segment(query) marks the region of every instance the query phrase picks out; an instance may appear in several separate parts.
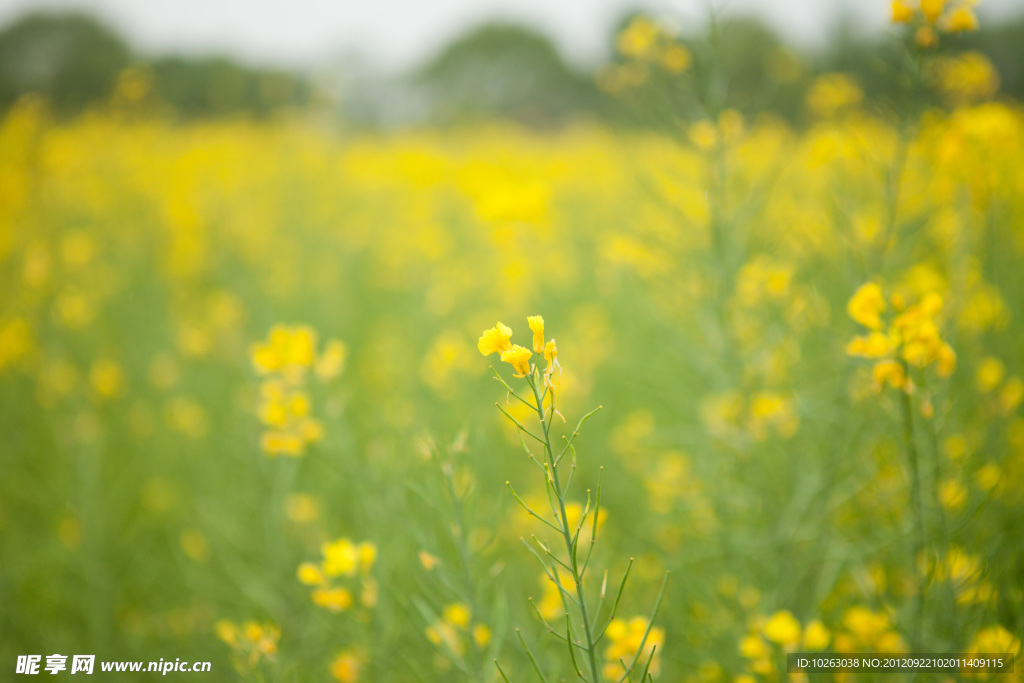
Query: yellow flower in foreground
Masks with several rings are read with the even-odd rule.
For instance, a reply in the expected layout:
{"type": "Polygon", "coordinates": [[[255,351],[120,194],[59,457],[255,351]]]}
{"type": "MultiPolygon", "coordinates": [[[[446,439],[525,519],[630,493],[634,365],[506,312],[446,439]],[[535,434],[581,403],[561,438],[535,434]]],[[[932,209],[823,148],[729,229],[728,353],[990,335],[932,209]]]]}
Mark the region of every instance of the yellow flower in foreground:
{"type": "Polygon", "coordinates": [[[533,333],[533,351],[539,354],[544,352],[545,347],[544,338],[544,321],[542,316],[530,316],[527,318],[530,329],[533,333]]]}
{"type": "Polygon", "coordinates": [[[517,372],[517,376],[524,377],[530,373],[529,360],[532,355],[530,350],[518,345],[513,345],[501,353],[501,360],[512,365],[517,372]]]}
{"type": "Polygon", "coordinates": [[[510,348],[509,340],[513,333],[511,329],[500,322],[499,321],[495,327],[484,331],[478,342],[478,350],[485,356],[495,353],[503,353],[510,348]]]}
{"type": "Polygon", "coordinates": [[[848,303],[847,310],[851,318],[860,324],[874,330],[878,330],[882,327],[881,314],[886,308],[886,302],[879,284],[870,282],[861,286],[855,293],[848,303]]]}

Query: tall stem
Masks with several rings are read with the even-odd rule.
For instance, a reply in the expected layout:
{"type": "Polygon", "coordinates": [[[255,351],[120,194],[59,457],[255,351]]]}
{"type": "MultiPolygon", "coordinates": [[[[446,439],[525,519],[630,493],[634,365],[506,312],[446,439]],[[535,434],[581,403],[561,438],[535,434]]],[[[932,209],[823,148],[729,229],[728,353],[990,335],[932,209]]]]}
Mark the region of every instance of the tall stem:
{"type": "MultiPolygon", "coordinates": [[[[550,425],[544,414],[543,399],[533,375],[527,378],[533,392],[536,408],[543,432],[546,461],[550,469],[552,486],[558,502],[559,521],[568,556],[570,566],[572,571],[581,618],[585,632],[587,655],[593,683],[597,683],[599,679],[596,651],[596,646],[591,627],[590,619],[582,585],[582,576],[577,563],[577,554],[566,515],[565,494],[562,489],[550,439],[550,425]]],[[[576,647],[571,638],[571,634],[567,634],[569,648],[576,647]]]]}
{"type": "MultiPolygon", "coordinates": [[[[912,567],[914,567],[925,548],[925,522],[921,483],[920,460],[914,437],[913,414],[910,394],[901,389],[904,439],[911,475],[911,503],[914,515],[915,537],[912,555],[912,567]]],[[[923,617],[924,593],[926,586],[923,581],[919,581],[916,594],[914,634],[913,648],[919,651],[921,643],[921,629],[923,617]]],[[[903,360],[904,375],[909,378],[907,363],[903,360]]]]}

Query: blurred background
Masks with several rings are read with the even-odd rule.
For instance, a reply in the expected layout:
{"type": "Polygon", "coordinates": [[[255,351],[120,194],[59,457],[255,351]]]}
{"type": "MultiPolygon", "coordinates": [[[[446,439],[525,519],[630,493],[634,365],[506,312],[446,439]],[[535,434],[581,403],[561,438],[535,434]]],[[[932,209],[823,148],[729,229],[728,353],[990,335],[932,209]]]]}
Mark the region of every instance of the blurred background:
{"type": "MultiPolygon", "coordinates": [[[[708,42],[709,16],[718,16],[721,41],[728,51],[721,66],[730,82],[730,103],[749,115],[770,109],[798,121],[801,96],[816,75],[834,70],[854,74],[869,97],[892,92],[894,74],[885,68],[888,4],[794,0],[773,3],[744,0],[718,4],[601,2],[441,2],[428,6],[399,2],[342,5],[308,0],[285,9],[277,3],[196,2],[172,6],[143,5],[125,0],[6,1],[0,7],[2,71],[0,75],[0,106],[8,107],[24,92],[44,93],[61,116],[73,115],[112,96],[118,74],[128,67],[140,68],[152,78],[153,106],[182,119],[239,114],[262,117],[287,109],[313,109],[360,127],[462,123],[483,118],[509,120],[544,129],[586,119],[627,126],[638,123],[592,77],[615,56],[614,38],[632,15],[644,12],[667,18],[685,46],[708,42]],[[769,98],[754,88],[773,72],[786,71],[786,85],[769,98]]],[[[1003,95],[1020,98],[1024,84],[1021,49],[1024,14],[1013,0],[987,0],[978,6],[982,27],[962,43],[985,54],[1000,71],[1003,95]]]]}
{"type": "MultiPolygon", "coordinates": [[[[263,1],[0,0],[0,672],[11,673],[20,654],[95,654],[98,660],[210,660],[213,681],[497,681],[496,658],[514,681],[531,680],[534,659],[551,681],[575,677],[558,636],[566,607],[520,540],[544,529],[514,503],[507,481],[533,506],[546,506],[545,484],[496,404],[527,420],[487,367],[513,381],[510,365],[478,353],[478,337],[501,320],[524,347],[532,339],[525,317],[541,314],[558,347],[559,437],[598,404],[581,437],[567,516],[577,519],[604,472],[590,591],[595,603],[631,569],[615,624],[597,652],[602,680],[621,680],[620,659],[642,650],[660,681],[762,683],[785,680],[785,652],[1019,652],[1024,622],[1024,164],[1024,8],[1015,0],[624,2],[618,0],[377,2],[263,1]],[[672,577],[649,641],[640,646],[665,570],[672,577]]],[[[111,680],[158,680],[156,675],[109,674],[111,680]]]]}

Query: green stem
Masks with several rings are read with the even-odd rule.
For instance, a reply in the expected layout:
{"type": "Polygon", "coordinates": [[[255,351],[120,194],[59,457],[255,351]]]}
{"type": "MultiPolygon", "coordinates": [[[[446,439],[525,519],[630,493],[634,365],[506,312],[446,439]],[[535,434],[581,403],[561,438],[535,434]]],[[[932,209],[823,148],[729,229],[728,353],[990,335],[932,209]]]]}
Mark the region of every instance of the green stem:
{"type": "MultiPolygon", "coordinates": [[[[590,619],[585,598],[572,535],[566,515],[565,494],[561,485],[551,442],[549,421],[545,419],[542,396],[538,391],[536,382],[533,376],[527,376],[528,381],[533,392],[536,403],[536,410],[543,430],[545,454],[551,473],[551,481],[557,500],[561,530],[567,551],[576,591],[580,613],[585,633],[587,657],[593,683],[600,681],[596,654],[596,646],[591,627],[590,619]]],[[[575,655],[572,651],[573,643],[568,644],[571,654],[575,655]]],[[[567,633],[567,638],[571,638],[571,633],[567,633]]],[[[552,407],[554,404],[554,398],[552,394],[552,407]]]]}
{"type": "MultiPolygon", "coordinates": [[[[916,570],[917,561],[926,547],[924,510],[921,486],[920,460],[914,437],[913,412],[911,398],[906,390],[901,390],[904,439],[911,474],[911,504],[914,516],[915,538],[913,546],[911,566],[916,570]]],[[[921,630],[923,618],[924,596],[925,584],[920,579],[916,595],[912,648],[921,652],[921,630]]],[[[909,382],[909,369],[906,362],[902,361],[905,376],[909,382]]]]}

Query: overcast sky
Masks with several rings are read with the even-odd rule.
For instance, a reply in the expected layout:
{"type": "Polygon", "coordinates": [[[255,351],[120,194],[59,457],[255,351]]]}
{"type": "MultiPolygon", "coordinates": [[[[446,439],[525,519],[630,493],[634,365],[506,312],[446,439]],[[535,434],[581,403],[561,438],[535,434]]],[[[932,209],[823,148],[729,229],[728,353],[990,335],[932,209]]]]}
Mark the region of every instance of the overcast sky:
{"type": "MultiPolygon", "coordinates": [[[[683,23],[703,21],[710,6],[733,13],[752,12],[762,16],[791,38],[809,45],[821,40],[840,15],[850,15],[867,28],[881,28],[888,18],[890,0],[174,0],[0,0],[0,25],[26,11],[53,8],[76,8],[88,10],[122,31],[137,48],[148,52],[227,53],[254,63],[312,65],[352,52],[367,56],[385,68],[404,68],[427,56],[463,30],[490,18],[505,18],[531,24],[555,38],[571,60],[584,63],[599,59],[610,25],[630,8],[642,7],[677,17],[683,23]]],[[[1021,9],[1021,0],[984,0],[980,13],[991,22],[1021,9]]]]}

